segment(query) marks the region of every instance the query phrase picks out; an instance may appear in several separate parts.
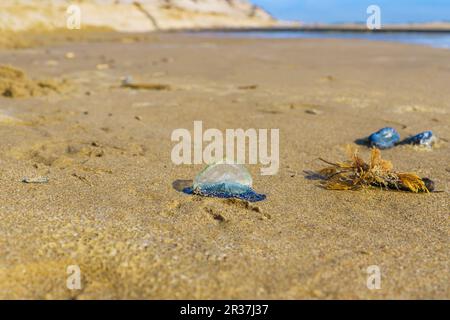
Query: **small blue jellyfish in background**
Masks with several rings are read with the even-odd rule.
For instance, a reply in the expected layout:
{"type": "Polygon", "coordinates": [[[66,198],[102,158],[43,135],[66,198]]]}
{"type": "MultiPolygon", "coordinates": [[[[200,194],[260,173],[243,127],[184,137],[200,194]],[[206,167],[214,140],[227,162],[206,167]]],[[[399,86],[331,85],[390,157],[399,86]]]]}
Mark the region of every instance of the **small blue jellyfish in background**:
{"type": "Polygon", "coordinates": [[[368,138],[368,141],[370,145],[376,147],[380,149],[387,149],[393,147],[399,142],[400,138],[400,136],[398,132],[393,128],[389,127],[385,127],[376,132],[371,134],[368,138]]]}
{"type": "Polygon", "coordinates": [[[435,139],[434,135],[433,135],[432,131],[425,131],[420,133],[413,136],[406,138],[403,142],[402,140],[402,144],[409,144],[426,146],[430,147],[434,141],[435,139]]]}
{"type": "Polygon", "coordinates": [[[428,130],[409,137],[404,139],[400,142],[400,136],[398,132],[393,128],[389,127],[385,127],[376,132],[371,134],[368,138],[362,139],[357,139],[355,142],[358,144],[368,145],[371,147],[376,147],[380,149],[386,149],[391,148],[397,145],[417,145],[426,147],[431,148],[437,141],[436,137],[431,130],[428,130]]]}
{"type": "Polygon", "coordinates": [[[209,165],[196,176],[192,187],[183,188],[183,192],[189,194],[195,194],[208,197],[229,198],[235,198],[253,202],[261,201],[266,199],[266,195],[255,192],[252,188],[252,177],[243,165],[230,163],[229,163],[223,161],[209,165]]]}

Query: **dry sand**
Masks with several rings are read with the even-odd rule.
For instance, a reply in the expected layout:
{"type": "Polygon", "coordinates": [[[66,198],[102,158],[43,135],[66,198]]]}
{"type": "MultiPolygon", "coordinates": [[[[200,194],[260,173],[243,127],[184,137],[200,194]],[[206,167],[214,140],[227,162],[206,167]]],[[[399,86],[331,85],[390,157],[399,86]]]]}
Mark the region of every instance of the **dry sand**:
{"type": "MultiPolygon", "coordinates": [[[[54,79],[71,85],[67,92],[50,91],[41,96],[24,98],[0,97],[0,298],[148,298],[245,298],[284,299],[315,298],[449,298],[449,227],[450,51],[417,46],[344,40],[252,40],[160,35],[141,41],[111,41],[58,44],[19,50],[0,50],[0,63],[23,70],[29,80],[54,79]],[[205,128],[280,128],[280,170],[276,176],[260,176],[258,166],[249,166],[257,191],[267,194],[267,200],[254,204],[220,199],[191,197],[173,189],[176,180],[192,179],[203,165],[172,165],[170,133],[177,128],[192,129],[194,120],[202,120],[205,128]],[[384,126],[395,126],[403,137],[431,128],[441,139],[439,147],[427,152],[404,146],[382,152],[401,171],[415,171],[434,180],[441,193],[417,194],[376,190],[332,192],[319,187],[317,181],[306,179],[304,171],[321,169],[320,156],[333,161],[343,158],[346,145],[384,126]],[[136,81],[170,85],[170,90],[134,90],[120,87],[121,77],[131,75],[136,81]],[[82,290],[69,291],[66,287],[68,265],[80,265],[82,276],[82,290]],[[368,290],[366,268],[378,264],[382,273],[381,290],[368,290]],[[47,184],[22,184],[24,177],[49,177],[47,184]]],[[[361,148],[364,157],[370,150],[361,148]]]]}

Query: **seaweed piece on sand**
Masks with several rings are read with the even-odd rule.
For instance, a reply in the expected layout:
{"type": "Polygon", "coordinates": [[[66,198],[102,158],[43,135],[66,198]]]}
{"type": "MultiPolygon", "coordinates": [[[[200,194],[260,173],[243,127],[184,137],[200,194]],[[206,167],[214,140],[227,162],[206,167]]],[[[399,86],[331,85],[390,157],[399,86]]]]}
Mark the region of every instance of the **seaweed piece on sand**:
{"type": "Polygon", "coordinates": [[[422,192],[428,193],[434,190],[434,185],[433,181],[427,178],[421,178],[415,173],[394,172],[392,162],[381,159],[381,154],[379,149],[373,148],[371,152],[370,162],[365,162],[358,154],[358,149],[348,146],[348,152],[349,159],[346,161],[333,163],[320,158],[320,160],[330,165],[319,171],[320,175],[324,178],[323,185],[326,189],[333,190],[357,190],[367,187],[378,187],[390,190],[399,190],[417,193],[422,192]]]}
{"type": "Polygon", "coordinates": [[[150,83],[134,83],[132,77],[128,76],[122,80],[121,88],[122,87],[137,90],[143,89],[144,90],[171,90],[171,86],[166,84],[150,83]]]}

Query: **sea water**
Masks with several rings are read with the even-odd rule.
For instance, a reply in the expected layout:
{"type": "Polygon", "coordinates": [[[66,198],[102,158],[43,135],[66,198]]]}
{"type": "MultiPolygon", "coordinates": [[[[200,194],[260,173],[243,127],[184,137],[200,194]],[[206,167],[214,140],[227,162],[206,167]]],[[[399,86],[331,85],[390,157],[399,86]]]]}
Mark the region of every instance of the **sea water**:
{"type": "Polygon", "coordinates": [[[450,49],[450,32],[368,32],[336,31],[312,31],[296,30],[284,31],[274,30],[272,31],[222,31],[212,32],[208,31],[202,32],[195,32],[194,34],[214,36],[249,38],[271,38],[288,39],[292,38],[309,39],[358,39],[376,41],[398,42],[402,43],[422,45],[440,48],[445,48],[450,49]]]}

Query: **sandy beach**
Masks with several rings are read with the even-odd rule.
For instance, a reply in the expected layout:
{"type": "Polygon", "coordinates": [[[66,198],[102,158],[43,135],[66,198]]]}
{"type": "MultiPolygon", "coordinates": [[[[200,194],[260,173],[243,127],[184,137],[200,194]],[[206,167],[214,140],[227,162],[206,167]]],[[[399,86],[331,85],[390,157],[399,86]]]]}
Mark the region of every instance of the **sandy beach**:
{"type": "MultiPolygon", "coordinates": [[[[241,39],[158,33],[146,37],[118,34],[105,36],[103,41],[50,42],[24,49],[0,49],[0,64],[23,70],[22,77],[15,73],[18,89],[0,98],[0,299],[275,299],[450,299],[449,276],[450,90],[450,51],[419,46],[357,40],[241,39]],[[192,179],[205,165],[174,165],[171,160],[171,132],[179,127],[192,131],[194,120],[202,120],[204,128],[276,128],[280,130],[280,168],[276,175],[260,176],[260,165],[249,165],[255,190],[268,195],[266,200],[254,203],[186,195],[173,188],[177,181],[192,179]],[[440,138],[438,145],[428,152],[411,146],[400,146],[381,152],[399,171],[412,171],[435,180],[437,193],[421,194],[380,190],[332,191],[323,189],[316,180],[308,179],[308,172],[323,168],[320,157],[333,161],[345,160],[345,146],[385,126],[394,126],[403,137],[430,129],[440,138]],[[121,78],[129,76],[138,82],[166,85],[165,90],[136,90],[121,87],[121,78]],[[68,265],[79,265],[82,277],[82,290],[69,290],[66,285],[68,265]],[[367,266],[378,265],[383,273],[381,290],[367,289],[367,266]],[[20,181],[25,177],[48,177],[48,183],[28,184],[20,181]]],[[[362,146],[359,151],[367,159],[370,149],[362,146]]]]}

